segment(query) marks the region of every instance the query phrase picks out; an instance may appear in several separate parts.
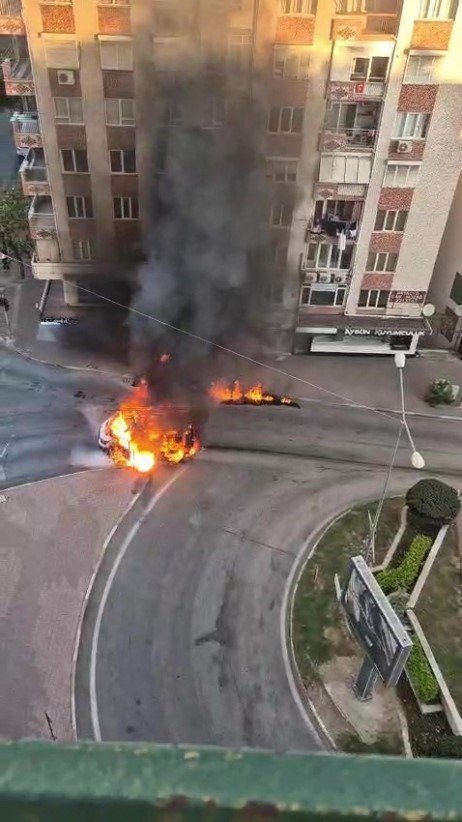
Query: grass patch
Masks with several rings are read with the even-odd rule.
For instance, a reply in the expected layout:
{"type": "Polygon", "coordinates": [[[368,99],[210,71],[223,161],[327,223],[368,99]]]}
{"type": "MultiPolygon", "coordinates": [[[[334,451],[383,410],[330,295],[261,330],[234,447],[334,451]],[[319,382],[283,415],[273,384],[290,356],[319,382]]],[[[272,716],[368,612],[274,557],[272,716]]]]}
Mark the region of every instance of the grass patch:
{"type": "Polygon", "coordinates": [[[462,635],[461,628],[462,606],[462,579],[456,527],[451,524],[417,604],[416,612],[420,622],[459,711],[462,712],[462,635]]]}
{"type": "MultiPolygon", "coordinates": [[[[351,639],[347,631],[335,597],[334,574],[338,573],[343,578],[350,558],[361,553],[363,541],[369,531],[367,514],[368,508],[373,515],[377,503],[353,509],[336,522],[322,538],[312,558],[307,564],[302,575],[295,595],[292,625],[292,633],[295,656],[301,675],[306,683],[310,680],[313,670],[337,655],[341,656],[357,654],[357,646],[351,639]]],[[[400,513],[404,502],[402,497],[385,500],[376,536],[376,563],[381,562],[399,526],[400,513]]]]}

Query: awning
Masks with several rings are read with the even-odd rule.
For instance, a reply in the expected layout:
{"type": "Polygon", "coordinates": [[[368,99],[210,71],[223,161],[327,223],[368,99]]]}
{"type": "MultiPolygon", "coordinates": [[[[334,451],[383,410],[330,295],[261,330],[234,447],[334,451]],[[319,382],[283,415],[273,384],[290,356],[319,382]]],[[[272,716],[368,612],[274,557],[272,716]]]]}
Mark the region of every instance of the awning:
{"type": "Polygon", "coordinates": [[[296,333],[317,333],[334,334],[341,330],[347,335],[355,336],[382,335],[394,334],[408,336],[416,334],[423,335],[432,333],[431,325],[425,317],[412,318],[400,317],[356,316],[325,314],[318,314],[306,313],[301,309],[298,316],[298,325],[296,329],[296,333]]]}

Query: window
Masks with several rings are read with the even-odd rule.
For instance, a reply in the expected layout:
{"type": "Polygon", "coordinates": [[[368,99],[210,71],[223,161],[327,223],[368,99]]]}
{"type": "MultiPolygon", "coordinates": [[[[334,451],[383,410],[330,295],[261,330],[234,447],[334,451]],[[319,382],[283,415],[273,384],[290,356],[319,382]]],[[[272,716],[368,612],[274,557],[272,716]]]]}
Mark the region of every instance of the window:
{"type": "Polygon", "coordinates": [[[376,56],[371,58],[361,57],[356,57],[353,59],[350,77],[351,80],[361,80],[375,82],[384,82],[387,74],[389,58],[382,56],[376,56]]]}
{"type": "Polygon", "coordinates": [[[369,252],[367,259],[366,268],[367,271],[389,272],[394,272],[397,264],[398,254],[389,252],[369,252]]]}
{"type": "Polygon", "coordinates": [[[341,252],[337,243],[319,242],[310,242],[308,245],[305,262],[306,269],[346,269],[350,268],[353,250],[353,245],[347,245],[345,249],[341,252]]]}
{"type": "Polygon", "coordinates": [[[79,59],[78,44],[76,39],[59,35],[43,35],[43,41],[44,45],[46,66],[49,68],[64,69],[77,69],[79,66],[79,59]]]}
{"type": "Polygon", "coordinates": [[[136,173],[136,155],[134,150],[112,150],[109,152],[110,156],[110,162],[111,172],[116,173],[130,173],[128,174],[136,173]]]}
{"type": "Polygon", "coordinates": [[[62,97],[54,97],[55,117],[56,122],[60,124],[74,124],[83,123],[82,101],[81,98],[75,97],[70,98],[62,97]]]}
{"type": "Polygon", "coordinates": [[[436,76],[438,71],[438,67],[442,56],[431,56],[418,54],[410,55],[407,62],[404,79],[403,83],[424,84],[431,84],[437,82],[436,76]]]}
{"type": "Polygon", "coordinates": [[[296,182],[297,174],[298,162],[293,160],[275,159],[268,159],[266,163],[266,177],[276,182],[296,182]]]}
{"type": "Polygon", "coordinates": [[[292,215],[292,206],[285,203],[276,203],[271,206],[270,218],[270,222],[272,226],[286,227],[291,225],[292,215]]]}
{"type": "Polygon", "coordinates": [[[300,303],[302,305],[335,306],[343,306],[347,289],[343,286],[338,287],[308,286],[304,285],[301,290],[300,303]]]}
{"type": "Polygon", "coordinates": [[[422,18],[454,19],[458,4],[458,0],[421,0],[418,16],[422,18]]]}
{"type": "Polygon", "coordinates": [[[339,220],[346,221],[354,221],[358,219],[361,204],[353,200],[317,200],[315,205],[314,216],[315,223],[325,217],[329,217],[336,216],[339,220]]]}
{"type": "Polygon", "coordinates": [[[116,197],[113,199],[114,217],[116,219],[137,219],[139,215],[138,197],[116,197]]]}
{"type": "Polygon", "coordinates": [[[126,125],[130,126],[135,124],[134,100],[129,98],[105,98],[105,104],[106,124],[111,125],[122,126],[126,125]]]}
{"type": "Polygon", "coordinates": [[[77,196],[68,196],[66,198],[68,214],[70,218],[93,218],[92,202],[91,197],[77,196]]]}
{"type": "Polygon", "coordinates": [[[280,13],[284,15],[287,14],[308,14],[312,15],[316,14],[317,0],[280,0],[279,7],[280,5],[280,13]]]}
{"type": "Polygon", "coordinates": [[[430,115],[427,113],[398,112],[395,122],[394,132],[394,136],[398,138],[412,138],[421,139],[425,138],[427,132],[430,115]]]}
{"type": "Polygon", "coordinates": [[[75,240],[72,242],[73,250],[73,258],[77,260],[86,260],[91,259],[93,255],[92,252],[91,241],[87,239],[85,240],[75,240]]]}
{"type": "Polygon", "coordinates": [[[252,45],[252,36],[250,32],[248,33],[236,33],[228,35],[228,67],[230,71],[238,73],[244,73],[249,71],[252,45]]]}
{"type": "Polygon", "coordinates": [[[273,76],[287,79],[307,79],[309,66],[310,52],[307,48],[286,46],[275,46],[273,54],[273,76]]]}
{"type": "Polygon", "coordinates": [[[388,301],[389,291],[383,290],[361,290],[359,296],[358,305],[359,307],[378,308],[386,308],[388,301]]]}
{"type": "Polygon", "coordinates": [[[386,168],[383,185],[387,187],[414,187],[416,186],[420,168],[420,164],[410,164],[388,163],[386,168]]]}
{"type": "Polygon", "coordinates": [[[455,276],[450,294],[450,299],[454,301],[458,305],[462,305],[462,276],[458,271],[455,276]]]}
{"type": "Polygon", "coordinates": [[[123,70],[133,70],[133,49],[131,39],[110,40],[100,39],[100,57],[102,69],[123,70]]]}
{"type": "Polygon", "coordinates": [[[270,110],[268,130],[271,133],[301,133],[303,124],[304,108],[300,107],[272,107],[270,110]]]}
{"type": "Polygon", "coordinates": [[[393,13],[397,11],[397,0],[336,0],[336,11],[341,14],[350,13],[393,13]]]}
{"type": "Polygon", "coordinates": [[[362,155],[343,155],[339,153],[333,154],[322,154],[321,159],[319,177],[320,182],[356,183],[366,184],[370,181],[372,161],[371,157],[362,155]]]}
{"type": "Polygon", "coordinates": [[[404,210],[378,210],[374,228],[375,231],[403,231],[406,223],[408,212],[404,210]]]}
{"type": "Polygon", "coordinates": [[[61,149],[61,160],[64,173],[66,172],[88,173],[87,151],[83,149],[61,149]]]}
{"type": "Polygon", "coordinates": [[[181,125],[182,117],[181,108],[176,104],[171,104],[164,107],[162,119],[163,125],[170,126],[176,126],[181,125]]]}
{"type": "Polygon", "coordinates": [[[215,96],[205,101],[202,122],[202,128],[210,129],[221,128],[225,122],[225,101],[223,97],[215,96]]]}

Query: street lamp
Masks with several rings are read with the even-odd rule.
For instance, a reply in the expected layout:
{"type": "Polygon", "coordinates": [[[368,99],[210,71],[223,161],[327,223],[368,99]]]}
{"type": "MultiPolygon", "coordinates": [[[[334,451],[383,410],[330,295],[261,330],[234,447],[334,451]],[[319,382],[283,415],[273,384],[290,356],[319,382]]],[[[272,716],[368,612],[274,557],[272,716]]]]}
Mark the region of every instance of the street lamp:
{"type": "Polygon", "coordinates": [[[423,457],[416,449],[409,427],[406,416],[404,388],[404,370],[406,363],[406,356],[404,352],[397,352],[394,356],[395,365],[398,371],[400,388],[401,408],[401,418],[402,424],[407,436],[412,450],[411,457],[411,463],[413,467],[419,470],[425,468],[425,461],[423,457]]]}

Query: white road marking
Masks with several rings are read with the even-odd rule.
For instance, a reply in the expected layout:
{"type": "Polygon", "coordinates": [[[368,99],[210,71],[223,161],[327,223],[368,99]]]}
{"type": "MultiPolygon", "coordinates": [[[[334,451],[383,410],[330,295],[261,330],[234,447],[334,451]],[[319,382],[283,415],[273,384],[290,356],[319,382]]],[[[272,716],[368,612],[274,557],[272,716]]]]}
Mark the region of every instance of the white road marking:
{"type": "Polygon", "coordinates": [[[102,741],[97,702],[96,683],[96,664],[99,636],[104,609],[114,580],[123,558],[130,544],[141,526],[149,514],[164,495],[186,470],[186,465],[158,490],[137,522],[133,525],[121,546],[105,585],[98,609],[92,641],[90,665],[90,703],[91,719],[94,737],[97,742],[102,741]]]}

